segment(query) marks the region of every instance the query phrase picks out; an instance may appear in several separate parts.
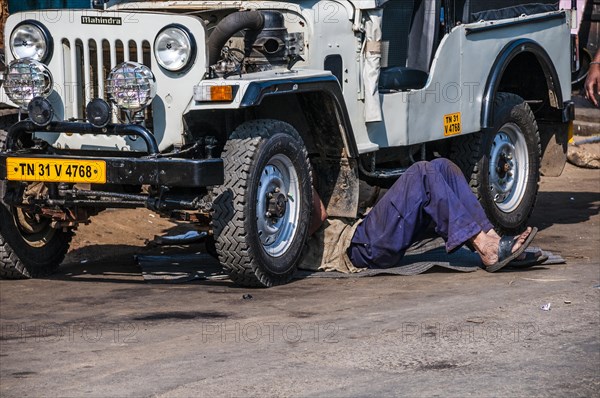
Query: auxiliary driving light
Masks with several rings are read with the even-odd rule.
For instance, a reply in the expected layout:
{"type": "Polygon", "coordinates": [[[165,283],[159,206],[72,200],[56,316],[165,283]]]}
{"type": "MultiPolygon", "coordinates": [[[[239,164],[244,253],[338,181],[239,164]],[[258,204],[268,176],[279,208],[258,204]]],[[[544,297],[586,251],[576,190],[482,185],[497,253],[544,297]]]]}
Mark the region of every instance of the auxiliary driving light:
{"type": "Polygon", "coordinates": [[[86,107],[86,116],[89,123],[96,127],[102,128],[106,126],[110,122],[111,118],[111,107],[104,99],[96,98],[90,101],[86,107]]]}
{"type": "Polygon", "coordinates": [[[42,127],[46,126],[53,120],[54,113],[53,109],[50,103],[46,98],[42,97],[34,97],[30,102],[27,109],[28,110],[29,117],[35,125],[42,127]]]}
{"type": "Polygon", "coordinates": [[[118,107],[124,110],[136,112],[141,110],[148,106],[152,101],[156,94],[156,80],[150,69],[144,65],[134,62],[124,62],[112,69],[106,81],[106,91],[109,95],[109,99],[118,107]]]}
{"type": "Polygon", "coordinates": [[[38,97],[48,97],[53,90],[53,78],[51,73],[47,66],[37,61],[30,59],[13,60],[7,67],[4,78],[4,85],[6,93],[11,101],[25,109],[33,98],[38,97]]]}

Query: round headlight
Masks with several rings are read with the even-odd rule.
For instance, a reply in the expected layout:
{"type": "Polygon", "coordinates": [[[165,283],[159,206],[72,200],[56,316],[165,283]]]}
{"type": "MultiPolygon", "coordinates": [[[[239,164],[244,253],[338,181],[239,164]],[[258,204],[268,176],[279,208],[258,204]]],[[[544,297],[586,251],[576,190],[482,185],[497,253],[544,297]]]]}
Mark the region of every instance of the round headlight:
{"type": "Polygon", "coordinates": [[[106,81],[106,90],[111,101],[120,108],[132,111],[137,111],[141,110],[150,104],[156,94],[156,80],[150,69],[144,65],[134,62],[125,62],[112,69],[106,81]]]}
{"type": "Polygon", "coordinates": [[[177,25],[169,25],[161,30],[156,37],[154,43],[154,53],[158,63],[161,67],[169,71],[175,72],[183,70],[190,65],[195,55],[195,43],[193,37],[183,26],[177,25]]]}
{"type": "Polygon", "coordinates": [[[52,49],[52,40],[50,35],[45,27],[36,21],[23,21],[16,26],[12,32],[10,38],[10,48],[12,53],[16,59],[30,58],[42,62],[46,61],[50,56],[52,49]]]}
{"type": "Polygon", "coordinates": [[[4,78],[4,87],[7,95],[14,103],[26,109],[31,100],[36,97],[48,97],[53,90],[53,78],[51,73],[47,66],[37,61],[31,59],[13,60],[7,67],[4,78]]]}

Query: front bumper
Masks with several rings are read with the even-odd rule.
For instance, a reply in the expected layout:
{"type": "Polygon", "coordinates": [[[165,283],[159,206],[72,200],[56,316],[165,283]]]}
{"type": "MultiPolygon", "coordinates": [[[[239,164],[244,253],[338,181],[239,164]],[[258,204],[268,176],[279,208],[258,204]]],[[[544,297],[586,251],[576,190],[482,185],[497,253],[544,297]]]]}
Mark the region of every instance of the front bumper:
{"type": "Polygon", "coordinates": [[[8,157],[17,158],[73,159],[86,160],[102,160],[106,162],[106,184],[129,185],[148,185],[172,187],[202,187],[220,185],[224,183],[224,169],[222,159],[192,159],[169,157],[161,157],[155,138],[149,131],[138,125],[109,125],[103,128],[98,128],[86,123],[60,122],[52,122],[46,127],[39,127],[29,120],[25,120],[15,124],[9,129],[6,144],[6,152],[0,153],[0,179],[7,179],[6,161],[8,157]],[[49,132],[65,132],[82,134],[133,135],[141,137],[146,143],[149,155],[140,157],[132,152],[127,156],[109,157],[58,155],[41,153],[30,150],[17,150],[17,143],[22,135],[42,130],[49,132]]]}

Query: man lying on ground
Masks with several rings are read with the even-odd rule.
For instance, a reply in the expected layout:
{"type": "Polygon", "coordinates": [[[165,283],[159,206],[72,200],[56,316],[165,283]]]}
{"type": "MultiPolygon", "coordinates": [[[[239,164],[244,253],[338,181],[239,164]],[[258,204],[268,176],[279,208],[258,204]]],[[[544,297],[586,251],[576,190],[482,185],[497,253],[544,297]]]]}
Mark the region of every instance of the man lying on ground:
{"type": "MultiPolygon", "coordinates": [[[[322,254],[320,269],[357,272],[365,268],[387,268],[398,266],[406,251],[433,221],[437,234],[444,239],[446,250],[450,253],[466,245],[478,253],[487,272],[494,272],[500,270],[512,261],[522,259],[525,251],[537,232],[537,228],[528,227],[521,235],[501,237],[497,234],[458,166],[443,157],[429,162],[418,162],[411,166],[363,219],[353,223],[337,220],[333,222],[328,221],[324,206],[318,194],[314,191],[313,216],[310,232],[319,231],[322,254]]],[[[307,264],[306,259],[300,267],[314,269],[315,264],[307,264]]]]}

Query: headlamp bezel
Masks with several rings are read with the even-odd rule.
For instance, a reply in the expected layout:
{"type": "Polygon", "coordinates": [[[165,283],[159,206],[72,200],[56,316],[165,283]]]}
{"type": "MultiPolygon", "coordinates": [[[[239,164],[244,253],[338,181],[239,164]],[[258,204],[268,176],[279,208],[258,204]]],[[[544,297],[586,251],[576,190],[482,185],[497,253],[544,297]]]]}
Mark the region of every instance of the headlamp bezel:
{"type": "Polygon", "coordinates": [[[54,46],[54,42],[52,37],[49,31],[43,24],[38,21],[34,20],[24,20],[16,25],[13,29],[9,37],[9,46],[11,53],[15,59],[21,59],[30,58],[36,61],[41,62],[47,64],[51,59],[53,54],[54,46]],[[22,58],[17,56],[13,43],[13,36],[18,29],[24,25],[29,25],[33,26],[37,28],[41,31],[43,38],[46,43],[46,52],[44,56],[39,59],[32,57],[26,57],[22,58]]]}
{"type": "Polygon", "coordinates": [[[190,70],[194,64],[196,59],[197,52],[197,48],[196,41],[194,37],[188,28],[180,24],[172,23],[162,28],[157,34],[154,39],[153,46],[153,54],[159,67],[166,72],[171,73],[184,73],[190,70]],[[189,42],[190,46],[190,52],[189,57],[186,63],[181,67],[177,69],[170,69],[166,67],[161,64],[160,58],[157,53],[157,41],[159,37],[162,33],[168,29],[173,29],[173,28],[181,31],[189,42]]]}

